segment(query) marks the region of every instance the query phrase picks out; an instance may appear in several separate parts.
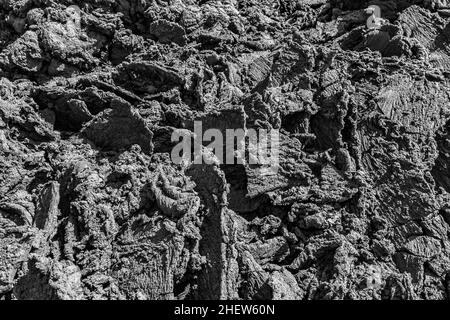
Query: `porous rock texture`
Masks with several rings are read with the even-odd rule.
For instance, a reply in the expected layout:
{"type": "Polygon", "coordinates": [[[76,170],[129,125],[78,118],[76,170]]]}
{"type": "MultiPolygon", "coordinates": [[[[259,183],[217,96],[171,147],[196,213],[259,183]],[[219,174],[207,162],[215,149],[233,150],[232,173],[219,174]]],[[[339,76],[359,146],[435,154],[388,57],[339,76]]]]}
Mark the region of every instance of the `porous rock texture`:
{"type": "Polygon", "coordinates": [[[0,299],[449,299],[450,287],[450,1],[421,0],[97,0],[75,1],[37,0],[0,0],[0,299]],[[280,169],[275,175],[258,175],[254,168],[245,164],[223,165],[214,161],[202,164],[174,164],[170,157],[173,130],[193,131],[193,120],[200,120],[209,128],[275,129],[280,131],[280,169]],[[366,26],[368,5],[378,5],[382,13],[382,27],[370,29],[366,26]]]}

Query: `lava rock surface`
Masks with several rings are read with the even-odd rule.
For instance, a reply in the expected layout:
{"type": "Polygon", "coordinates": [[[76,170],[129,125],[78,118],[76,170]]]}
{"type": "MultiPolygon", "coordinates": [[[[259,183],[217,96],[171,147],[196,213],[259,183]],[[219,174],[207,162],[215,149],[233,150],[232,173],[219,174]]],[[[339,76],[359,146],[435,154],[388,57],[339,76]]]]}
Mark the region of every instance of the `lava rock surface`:
{"type": "Polygon", "coordinates": [[[357,0],[94,0],[76,1],[36,0],[0,0],[0,299],[449,299],[450,287],[450,1],[432,0],[371,1],[357,0]],[[225,165],[212,161],[206,164],[174,164],[169,155],[175,145],[170,136],[179,129],[192,133],[194,120],[202,121],[207,128],[280,130],[280,169],[274,175],[259,175],[256,167],[245,164],[225,165]],[[374,28],[368,28],[368,6],[377,5],[382,13],[374,28]]]}

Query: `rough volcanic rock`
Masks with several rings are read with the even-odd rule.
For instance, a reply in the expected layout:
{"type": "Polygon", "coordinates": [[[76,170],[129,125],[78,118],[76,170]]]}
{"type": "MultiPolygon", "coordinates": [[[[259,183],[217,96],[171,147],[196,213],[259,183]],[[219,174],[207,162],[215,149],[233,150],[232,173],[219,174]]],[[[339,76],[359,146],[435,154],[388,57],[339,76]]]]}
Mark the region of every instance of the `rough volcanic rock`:
{"type": "MultiPolygon", "coordinates": [[[[8,1],[0,1],[0,299],[414,299],[450,299],[450,2],[441,0],[309,1],[198,0],[172,1],[8,1]],[[277,132],[277,154],[254,156],[263,162],[251,163],[242,152],[230,152],[211,137],[199,142],[201,135],[213,132],[224,137],[231,128],[234,133],[277,132]],[[177,132],[187,139],[189,149],[178,163],[171,158],[177,132]],[[374,5],[380,8],[380,17],[367,8],[374,5]],[[232,162],[222,163],[219,150],[232,162]]],[[[260,147],[259,142],[236,137],[229,143],[252,152],[260,147]]]]}

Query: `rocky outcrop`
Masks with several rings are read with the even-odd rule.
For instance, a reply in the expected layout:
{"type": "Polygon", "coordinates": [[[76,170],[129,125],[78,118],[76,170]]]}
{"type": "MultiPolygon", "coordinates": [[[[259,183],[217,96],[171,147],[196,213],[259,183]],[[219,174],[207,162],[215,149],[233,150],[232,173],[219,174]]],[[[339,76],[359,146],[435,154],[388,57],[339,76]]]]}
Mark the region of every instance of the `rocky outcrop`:
{"type": "MultiPolygon", "coordinates": [[[[450,108],[450,5],[449,1],[419,0],[340,1],[328,0],[292,1],[84,1],[0,1],[0,299],[448,299],[450,282],[450,177],[449,170],[450,108]],[[200,135],[213,128],[225,137],[228,130],[279,132],[278,161],[270,155],[263,164],[246,161],[223,164],[213,151],[212,140],[190,147],[181,162],[169,158],[176,144],[171,134],[182,132],[195,143],[199,138],[195,121],[203,123],[200,135]]],[[[255,141],[238,139],[231,143],[251,151],[260,148],[255,141]]],[[[241,159],[242,154],[228,153],[229,159],[241,159]]]]}

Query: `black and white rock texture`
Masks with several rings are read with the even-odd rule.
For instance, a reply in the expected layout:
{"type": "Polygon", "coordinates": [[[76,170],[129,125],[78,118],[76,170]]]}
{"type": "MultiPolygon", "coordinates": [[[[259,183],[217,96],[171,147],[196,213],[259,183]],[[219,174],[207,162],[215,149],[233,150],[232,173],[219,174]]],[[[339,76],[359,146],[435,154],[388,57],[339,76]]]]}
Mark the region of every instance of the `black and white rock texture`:
{"type": "Polygon", "coordinates": [[[0,0],[0,299],[450,299],[450,1],[432,0],[220,0],[90,0],[80,1],[34,0],[0,0]],[[273,129],[280,130],[280,170],[273,176],[258,175],[250,166],[210,164],[175,165],[170,158],[172,133],[178,129],[193,131],[193,120],[201,120],[211,128],[273,129]],[[382,18],[368,29],[367,22],[369,5],[379,6],[382,18]]]}

